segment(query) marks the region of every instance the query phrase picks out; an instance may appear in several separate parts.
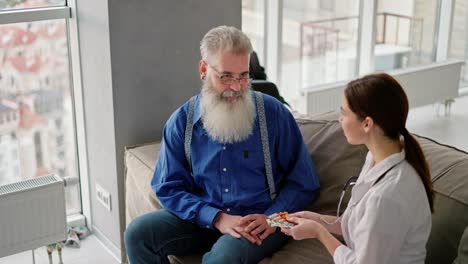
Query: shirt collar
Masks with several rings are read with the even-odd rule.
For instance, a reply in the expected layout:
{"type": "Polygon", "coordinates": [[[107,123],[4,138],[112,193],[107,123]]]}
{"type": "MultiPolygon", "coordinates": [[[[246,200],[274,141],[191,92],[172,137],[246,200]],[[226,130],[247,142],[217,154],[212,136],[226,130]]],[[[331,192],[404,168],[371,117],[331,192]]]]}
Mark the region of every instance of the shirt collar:
{"type": "Polygon", "coordinates": [[[403,149],[401,152],[393,154],[383,160],[376,165],[372,167],[374,160],[371,152],[368,152],[366,159],[365,165],[364,165],[357,182],[352,191],[352,195],[348,205],[352,206],[358,203],[361,199],[369,190],[378,179],[380,177],[390,169],[405,159],[405,152],[403,149]]]}
{"type": "Polygon", "coordinates": [[[201,94],[197,96],[195,103],[194,112],[193,121],[193,125],[195,125],[201,117],[200,104],[201,94]]]}
{"type": "Polygon", "coordinates": [[[374,160],[372,153],[369,151],[366,158],[366,162],[364,167],[359,178],[362,182],[367,183],[372,183],[375,181],[383,174],[392,167],[396,165],[405,159],[405,152],[403,149],[401,152],[393,154],[381,161],[377,164],[373,166],[374,160]]]}

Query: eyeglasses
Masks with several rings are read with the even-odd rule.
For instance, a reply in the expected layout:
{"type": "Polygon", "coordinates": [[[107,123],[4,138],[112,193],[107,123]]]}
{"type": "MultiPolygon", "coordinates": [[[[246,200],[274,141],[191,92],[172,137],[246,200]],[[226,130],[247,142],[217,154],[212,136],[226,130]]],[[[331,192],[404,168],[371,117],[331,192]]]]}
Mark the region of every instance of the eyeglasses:
{"type": "Polygon", "coordinates": [[[237,78],[235,77],[231,74],[222,73],[212,66],[210,64],[206,63],[209,67],[213,69],[213,70],[216,74],[222,84],[227,85],[232,85],[236,83],[237,81],[240,85],[244,85],[250,82],[252,79],[249,74],[248,72],[240,74],[237,78]]]}

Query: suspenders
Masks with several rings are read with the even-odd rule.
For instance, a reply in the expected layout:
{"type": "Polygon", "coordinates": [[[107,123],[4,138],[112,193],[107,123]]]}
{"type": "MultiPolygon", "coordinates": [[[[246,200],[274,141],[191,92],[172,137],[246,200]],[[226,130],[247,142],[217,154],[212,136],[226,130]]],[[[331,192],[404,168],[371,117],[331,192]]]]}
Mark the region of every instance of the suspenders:
{"type": "MultiPolygon", "coordinates": [[[[267,124],[265,115],[265,111],[263,99],[263,95],[259,92],[254,92],[256,105],[260,128],[261,141],[262,145],[264,159],[266,172],[267,181],[269,189],[271,199],[274,200],[277,194],[276,193],[273,176],[271,159],[268,141],[269,143],[267,124]]],[[[196,96],[193,96],[189,101],[189,105],[188,110],[184,141],[184,147],[186,159],[189,165],[189,169],[192,176],[193,176],[192,166],[191,159],[191,145],[193,130],[193,118],[196,99],[196,96]]]]}
{"type": "Polygon", "coordinates": [[[189,103],[189,107],[187,116],[187,120],[184,138],[184,147],[186,159],[188,163],[189,167],[190,173],[193,177],[192,165],[191,160],[191,144],[193,132],[193,121],[194,109],[196,100],[196,96],[194,96],[190,99],[189,103]]]}
{"type": "Polygon", "coordinates": [[[266,120],[264,104],[263,99],[263,95],[259,92],[255,92],[257,111],[260,127],[260,131],[264,160],[268,185],[271,199],[274,200],[276,197],[276,192],[275,187],[272,170],[271,160],[269,146],[269,140],[266,120]]]}

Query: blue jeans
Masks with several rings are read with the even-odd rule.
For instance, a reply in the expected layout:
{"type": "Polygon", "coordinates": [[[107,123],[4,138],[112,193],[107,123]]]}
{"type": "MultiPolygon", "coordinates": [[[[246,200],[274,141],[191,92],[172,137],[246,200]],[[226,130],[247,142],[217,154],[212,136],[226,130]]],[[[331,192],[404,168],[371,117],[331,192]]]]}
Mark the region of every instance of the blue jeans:
{"type": "Polygon", "coordinates": [[[162,209],[139,217],[132,221],[125,232],[125,243],[128,257],[131,264],[156,263],[169,263],[167,255],[183,256],[190,255],[195,253],[206,252],[203,257],[203,263],[257,263],[265,257],[271,256],[272,254],[286,244],[287,240],[286,236],[278,230],[265,239],[260,246],[253,244],[244,238],[237,239],[229,235],[223,235],[218,231],[199,227],[198,225],[181,219],[166,210],[162,209]]]}

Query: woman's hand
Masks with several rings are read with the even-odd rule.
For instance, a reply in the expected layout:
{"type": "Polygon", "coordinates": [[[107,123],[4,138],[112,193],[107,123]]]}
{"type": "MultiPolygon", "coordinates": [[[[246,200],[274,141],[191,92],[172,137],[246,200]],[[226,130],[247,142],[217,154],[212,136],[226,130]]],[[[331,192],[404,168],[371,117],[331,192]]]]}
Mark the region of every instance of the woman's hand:
{"type": "MultiPolygon", "coordinates": [[[[301,240],[311,238],[318,238],[320,233],[327,230],[321,224],[316,221],[304,218],[294,217],[289,217],[288,215],[287,220],[296,224],[294,227],[288,228],[281,228],[281,232],[292,237],[296,240],[301,240]]],[[[308,215],[311,216],[313,215],[308,215]]]]}
{"type": "Polygon", "coordinates": [[[317,213],[309,211],[301,211],[299,212],[288,214],[288,218],[292,217],[303,218],[316,221],[318,222],[320,219],[321,215],[317,213]]]}
{"type": "Polygon", "coordinates": [[[330,254],[333,256],[336,249],[343,244],[334,237],[331,234],[324,226],[317,222],[313,220],[302,218],[293,217],[289,218],[288,216],[287,220],[296,223],[295,227],[289,228],[281,228],[281,232],[292,237],[296,240],[301,240],[309,238],[316,238],[320,240],[330,254]]]}

